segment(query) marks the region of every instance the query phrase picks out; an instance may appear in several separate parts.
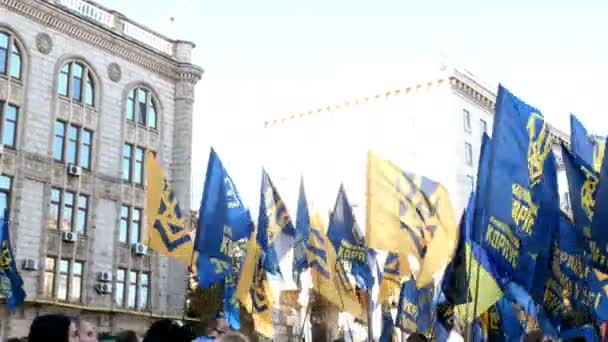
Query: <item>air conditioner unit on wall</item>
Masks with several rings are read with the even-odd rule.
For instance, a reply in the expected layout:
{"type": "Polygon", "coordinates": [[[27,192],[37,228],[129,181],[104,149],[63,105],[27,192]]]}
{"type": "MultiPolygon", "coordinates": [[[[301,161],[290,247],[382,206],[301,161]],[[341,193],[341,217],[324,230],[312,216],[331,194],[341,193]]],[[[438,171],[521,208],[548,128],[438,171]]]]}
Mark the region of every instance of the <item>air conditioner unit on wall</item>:
{"type": "Polygon", "coordinates": [[[96,291],[100,294],[109,294],[112,292],[111,285],[107,283],[100,283],[102,284],[97,284],[95,287],[96,291]]]}
{"type": "Polygon", "coordinates": [[[66,242],[76,242],[77,240],[77,233],[73,232],[69,232],[67,231],[62,233],[63,240],[66,242]]]}
{"type": "Polygon", "coordinates": [[[81,175],[82,171],[81,167],[74,164],[68,164],[66,171],[68,175],[78,177],[81,175]]]}
{"type": "Polygon", "coordinates": [[[144,244],[140,243],[133,243],[131,247],[133,253],[137,255],[142,256],[147,254],[147,248],[144,244]]]}
{"type": "Polygon", "coordinates": [[[112,280],[112,276],[110,272],[100,272],[98,275],[98,280],[102,282],[109,282],[112,280]]]}
{"type": "Polygon", "coordinates": [[[23,266],[21,267],[25,270],[31,271],[35,271],[38,269],[38,265],[37,260],[29,258],[28,258],[23,261],[23,266]]]}

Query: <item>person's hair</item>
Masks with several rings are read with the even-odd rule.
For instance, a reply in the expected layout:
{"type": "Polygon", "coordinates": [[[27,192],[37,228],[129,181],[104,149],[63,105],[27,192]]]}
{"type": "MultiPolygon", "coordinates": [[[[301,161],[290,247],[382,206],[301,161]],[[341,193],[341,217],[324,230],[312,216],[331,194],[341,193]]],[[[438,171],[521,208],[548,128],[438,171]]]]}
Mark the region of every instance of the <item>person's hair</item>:
{"type": "Polygon", "coordinates": [[[415,334],[411,334],[407,339],[408,342],[427,342],[428,340],[425,336],[419,333],[413,333],[415,334]]]}
{"type": "Polygon", "coordinates": [[[123,331],[117,334],[116,335],[115,341],[118,342],[137,342],[139,341],[137,335],[134,331],[129,330],[127,331],[123,331]]]}
{"type": "Polygon", "coordinates": [[[47,315],[39,316],[35,318],[30,327],[28,338],[28,342],[43,342],[47,341],[68,342],[69,338],[69,328],[72,321],[67,316],[60,314],[51,314],[47,315]]]}
{"type": "Polygon", "coordinates": [[[541,330],[537,329],[536,329],[527,333],[524,338],[524,342],[543,342],[544,334],[541,330]]]}
{"type": "Polygon", "coordinates": [[[223,335],[216,340],[219,342],[249,342],[249,340],[247,337],[240,333],[235,331],[230,331],[223,335]]]}
{"type": "Polygon", "coordinates": [[[28,342],[25,339],[21,338],[10,338],[5,341],[7,342],[28,342]]]}
{"type": "Polygon", "coordinates": [[[173,320],[165,319],[156,321],[152,324],[146,333],[143,342],[163,342],[167,341],[176,342],[190,342],[194,340],[195,336],[191,328],[173,320]]]}

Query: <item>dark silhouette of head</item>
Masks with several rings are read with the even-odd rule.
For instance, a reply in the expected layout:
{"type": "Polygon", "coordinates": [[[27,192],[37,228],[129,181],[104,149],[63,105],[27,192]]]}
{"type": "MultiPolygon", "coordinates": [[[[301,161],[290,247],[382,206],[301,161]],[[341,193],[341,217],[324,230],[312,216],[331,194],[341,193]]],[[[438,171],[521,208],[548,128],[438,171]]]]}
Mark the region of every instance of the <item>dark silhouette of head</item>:
{"type": "Polygon", "coordinates": [[[194,340],[195,336],[191,328],[182,324],[181,322],[167,319],[161,319],[152,324],[146,333],[143,342],[163,342],[167,341],[176,342],[190,342],[194,340]]]}
{"type": "Polygon", "coordinates": [[[59,314],[51,314],[47,315],[39,316],[35,318],[30,327],[28,338],[28,342],[44,342],[48,341],[65,342],[69,342],[69,332],[72,321],[67,316],[59,314]]]}
{"type": "Polygon", "coordinates": [[[116,337],[116,342],[139,342],[137,335],[135,332],[128,330],[130,331],[123,331],[117,334],[116,337]]]}
{"type": "Polygon", "coordinates": [[[419,333],[415,333],[408,336],[407,341],[410,342],[427,342],[428,340],[425,336],[419,333]]]}

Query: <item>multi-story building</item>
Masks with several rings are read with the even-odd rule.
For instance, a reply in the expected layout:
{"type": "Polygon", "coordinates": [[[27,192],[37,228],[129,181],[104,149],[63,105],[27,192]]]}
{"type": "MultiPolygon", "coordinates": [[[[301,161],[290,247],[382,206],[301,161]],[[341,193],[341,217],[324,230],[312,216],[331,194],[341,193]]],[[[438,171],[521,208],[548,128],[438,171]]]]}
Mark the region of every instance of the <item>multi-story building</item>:
{"type": "Polygon", "coordinates": [[[181,207],[190,210],[191,186],[191,152],[194,87],[202,75],[202,69],[191,63],[192,43],[170,39],[147,28],[118,13],[87,0],[0,0],[0,139],[1,143],[0,211],[8,208],[13,245],[20,273],[24,280],[28,301],[9,316],[3,304],[0,310],[0,336],[25,336],[33,318],[41,313],[62,311],[92,321],[101,332],[130,328],[142,334],[151,319],[166,315],[180,316],[183,312],[187,266],[144,249],[145,233],[146,150],[156,153],[174,189],[181,207]]]}

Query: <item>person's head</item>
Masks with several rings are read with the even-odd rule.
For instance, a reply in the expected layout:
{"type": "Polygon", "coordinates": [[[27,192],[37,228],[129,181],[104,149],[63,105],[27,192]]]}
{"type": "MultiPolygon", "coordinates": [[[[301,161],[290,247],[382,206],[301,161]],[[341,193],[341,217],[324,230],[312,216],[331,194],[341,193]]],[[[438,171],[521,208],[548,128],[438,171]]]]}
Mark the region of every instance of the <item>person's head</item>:
{"type": "Polygon", "coordinates": [[[419,333],[413,333],[415,334],[411,334],[407,339],[408,342],[427,342],[428,340],[425,336],[419,333]]]}
{"type": "Polygon", "coordinates": [[[24,339],[20,338],[10,338],[5,341],[9,342],[28,342],[24,339]]]}
{"type": "Polygon", "coordinates": [[[543,332],[540,330],[538,328],[527,333],[526,334],[524,338],[524,342],[543,342],[544,336],[543,332]]]}
{"type": "Polygon", "coordinates": [[[146,333],[143,342],[163,342],[167,341],[178,342],[190,342],[196,337],[190,327],[184,325],[180,322],[167,319],[163,319],[152,324],[146,333]]]}
{"type": "Polygon", "coordinates": [[[98,342],[97,334],[97,330],[95,326],[91,323],[85,320],[77,319],[75,321],[78,332],[79,342],[98,342]]]}
{"type": "Polygon", "coordinates": [[[214,319],[209,321],[206,325],[205,334],[209,337],[219,337],[223,335],[228,331],[227,327],[223,327],[219,319],[214,319]]]}
{"type": "Polygon", "coordinates": [[[233,331],[230,331],[218,338],[218,342],[249,342],[249,339],[241,333],[233,331]]]}
{"type": "Polygon", "coordinates": [[[220,311],[218,311],[215,316],[216,324],[216,329],[218,330],[219,334],[227,333],[230,329],[229,325],[226,319],[225,318],[224,313],[220,311]]]}
{"type": "Polygon", "coordinates": [[[50,314],[48,315],[39,316],[35,318],[30,327],[30,331],[28,337],[28,342],[44,342],[48,341],[67,342],[79,342],[76,324],[71,319],[64,315],[58,314],[50,314]]]}
{"type": "Polygon", "coordinates": [[[139,342],[139,340],[136,333],[132,331],[122,331],[116,335],[116,342],[139,342]]]}

